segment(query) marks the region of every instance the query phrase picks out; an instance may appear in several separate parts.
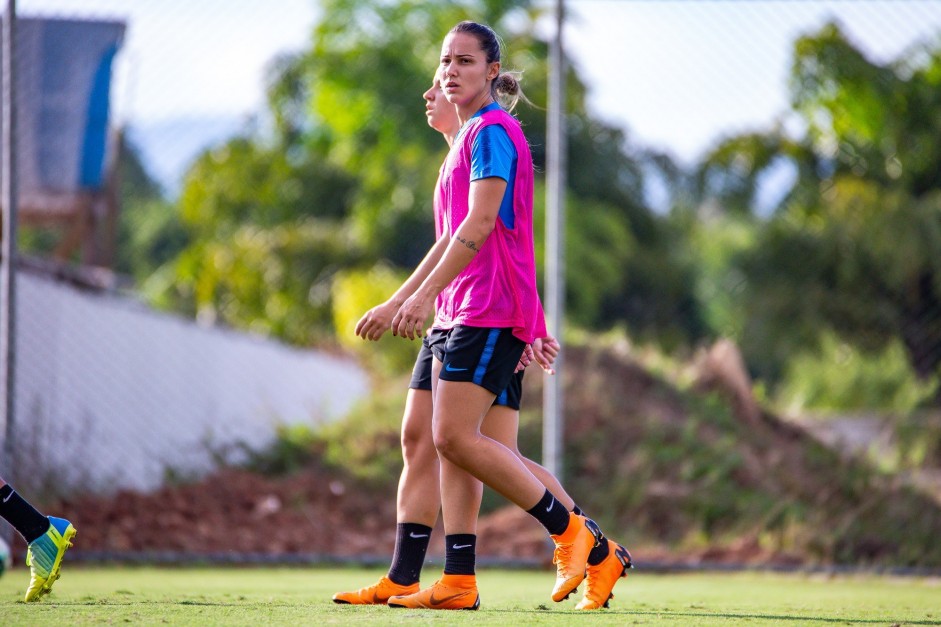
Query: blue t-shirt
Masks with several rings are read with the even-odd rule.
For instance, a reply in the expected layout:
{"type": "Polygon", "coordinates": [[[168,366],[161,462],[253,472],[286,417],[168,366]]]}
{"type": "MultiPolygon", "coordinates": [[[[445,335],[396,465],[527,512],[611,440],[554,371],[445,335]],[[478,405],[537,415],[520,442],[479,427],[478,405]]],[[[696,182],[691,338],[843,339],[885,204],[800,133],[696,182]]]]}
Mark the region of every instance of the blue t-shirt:
{"type": "MultiPolygon", "coordinates": [[[[517,155],[516,150],[505,129],[500,124],[492,124],[482,129],[474,139],[471,150],[471,181],[494,177],[502,178],[508,184],[499,211],[499,216],[507,228],[514,228],[515,220],[513,206],[513,194],[517,164],[517,155]]],[[[476,113],[473,118],[500,106],[496,103],[492,103],[476,113]]]]}

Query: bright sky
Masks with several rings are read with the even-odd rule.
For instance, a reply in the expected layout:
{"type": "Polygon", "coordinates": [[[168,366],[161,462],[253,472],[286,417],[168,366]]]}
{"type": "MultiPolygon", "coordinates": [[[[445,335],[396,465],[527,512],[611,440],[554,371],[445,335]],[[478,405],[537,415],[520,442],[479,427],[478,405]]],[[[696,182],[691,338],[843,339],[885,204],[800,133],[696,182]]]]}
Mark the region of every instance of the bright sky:
{"type": "MultiPolygon", "coordinates": [[[[792,43],[798,35],[815,30],[832,17],[841,22],[852,39],[877,60],[891,60],[914,42],[941,35],[941,0],[851,1],[569,0],[570,21],[565,34],[566,44],[590,90],[590,106],[599,116],[626,129],[634,140],[669,151],[686,163],[695,159],[721,135],[765,127],[787,108],[787,81],[792,43]]],[[[317,0],[18,0],[19,15],[123,19],[129,28],[116,68],[113,101],[116,120],[142,130],[142,147],[164,178],[172,176],[204,143],[222,138],[239,122],[262,110],[264,67],[277,53],[305,48],[316,17],[317,0]],[[190,125],[178,124],[180,118],[190,119],[190,125]]]]}
{"type": "Polygon", "coordinates": [[[787,85],[794,41],[803,34],[815,32],[830,20],[839,21],[848,37],[875,61],[891,61],[915,42],[941,39],[941,2],[935,1],[729,1],[688,1],[574,0],[569,5],[572,18],[564,40],[591,90],[590,106],[602,117],[630,129],[632,135],[646,143],[670,150],[683,161],[695,159],[723,134],[767,128],[772,119],[789,109],[787,85]]]}

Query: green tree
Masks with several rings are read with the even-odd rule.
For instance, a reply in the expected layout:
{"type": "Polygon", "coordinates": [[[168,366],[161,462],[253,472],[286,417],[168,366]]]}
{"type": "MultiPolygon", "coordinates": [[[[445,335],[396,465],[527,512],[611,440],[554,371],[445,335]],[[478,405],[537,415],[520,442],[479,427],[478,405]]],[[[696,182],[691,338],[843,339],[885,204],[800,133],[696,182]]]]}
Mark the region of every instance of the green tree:
{"type": "Polygon", "coordinates": [[[192,241],[176,261],[173,275],[161,279],[156,302],[202,317],[303,344],[332,336],[331,281],[336,271],[359,262],[363,256],[344,218],[353,181],[344,172],[303,151],[292,151],[244,137],[237,137],[202,155],[188,173],[179,202],[179,209],[192,241]]]}
{"type": "Polygon", "coordinates": [[[166,199],[159,185],[146,170],[137,148],[128,138],[127,133],[121,133],[120,188],[120,209],[115,250],[115,270],[131,277],[139,284],[143,283],[163,266],[175,258],[187,245],[189,238],[178,213],[172,203],[166,199]]]}
{"type": "Polygon", "coordinates": [[[848,41],[838,26],[832,24],[796,42],[791,84],[793,107],[807,130],[796,140],[777,129],[766,135],[736,137],[719,146],[699,170],[700,191],[717,199],[726,210],[745,214],[754,210],[756,189],[763,174],[783,163],[794,173],[793,182],[761,226],[754,244],[734,260],[745,276],[742,342],[749,361],[759,374],[774,381],[791,355],[818,344],[829,330],[863,350],[880,351],[900,341],[916,374],[926,379],[936,375],[941,361],[941,147],[941,47],[920,46],[893,63],[874,63],[848,41]]]}

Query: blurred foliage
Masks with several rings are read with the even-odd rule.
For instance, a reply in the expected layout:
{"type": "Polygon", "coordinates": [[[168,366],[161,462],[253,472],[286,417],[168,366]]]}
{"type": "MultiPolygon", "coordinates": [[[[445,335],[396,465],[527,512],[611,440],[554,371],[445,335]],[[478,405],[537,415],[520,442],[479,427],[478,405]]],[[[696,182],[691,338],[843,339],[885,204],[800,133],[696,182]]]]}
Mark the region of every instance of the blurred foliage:
{"type": "MultiPolygon", "coordinates": [[[[565,402],[580,409],[566,421],[565,488],[610,534],[628,543],[653,542],[692,550],[753,543],[756,554],[789,556],[815,563],[922,565],[941,563],[941,555],[932,536],[941,530],[941,510],[933,499],[893,476],[885,476],[864,461],[847,460],[805,433],[766,413],[757,422],[740,418],[724,398],[715,393],[682,390],[642,368],[630,352],[600,347],[593,341],[585,346],[568,345],[565,402]]],[[[539,425],[529,425],[537,432],[521,438],[521,443],[535,441],[539,425]]]]}
{"type": "Polygon", "coordinates": [[[903,470],[916,469],[928,469],[929,473],[936,472],[937,468],[941,467],[941,415],[936,412],[918,412],[896,421],[894,432],[897,441],[898,457],[896,466],[903,470]]]}
{"type": "MultiPolygon", "coordinates": [[[[213,321],[268,333],[302,345],[339,331],[332,323],[357,316],[348,309],[350,301],[365,309],[387,297],[389,293],[348,294],[367,285],[361,282],[334,289],[337,272],[367,272],[376,265],[408,274],[433,244],[432,193],[446,144],[423,120],[421,95],[430,83],[444,35],[458,20],[475,19],[491,24],[504,40],[503,68],[522,72],[524,90],[535,106],[522,105],[516,110],[532,147],[540,191],[545,164],[547,44],[535,36],[537,21],[546,9],[524,0],[425,3],[412,1],[325,0],[308,50],[272,60],[267,81],[270,130],[236,137],[201,156],[187,174],[178,209],[189,240],[171,272],[159,271],[145,291],[153,302],[213,321]],[[343,313],[330,313],[335,295],[344,295],[343,313]]],[[[567,300],[573,321],[595,328],[626,324],[639,334],[675,345],[692,343],[706,332],[690,289],[693,263],[677,244],[678,233],[649,209],[643,196],[644,174],[654,157],[628,148],[625,133],[594,119],[586,109],[586,88],[573,68],[568,75],[569,141],[569,219],[567,229],[567,300]]],[[[544,213],[542,191],[536,196],[536,214],[544,213]]]]}
{"type": "Polygon", "coordinates": [[[372,307],[382,302],[398,288],[407,277],[379,264],[366,271],[346,271],[339,273],[333,282],[333,313],[338,342],[344,347],[354,352],[369,369],[387,376],[411,372],[420,346],[418,342],[412,342],[393,336],[388,332],[377,342],[364,340],[355,335],[355,327],[362,315],[372,307]]]}
{"type": "Polygon", "coordinates": [[[167,201],[157,182],[153,180],[143,165],[137,148],[125,132],[120,135],[122,143],[120,169],[120,209],[116,247],[115,271],[132,276],[140,285],[144,283],[160,268],[175,258],[189,244],[189,236],[183,225],[180,215],[171,202],[167,201]]]}
{"type": "Polygon", "coordinates": [[[844,342],[832,333],[822,337],[819,352],[809,352],[798,354],[789,360],[779,395],[778,405],[793,413],[798,413],[808,407],[821,411],[843,411],[847,410],[885,412],[902,416],[909,415],[935,395],[938,387],[938,376],[926,381],[917,381],[901,344],[897,342],[889,344],[882,350],[875,353],[865,353],[844,342]]]}
{"type": "Polygon", "coordinates": [[[732,138],[719,145],[697,170],[698,194],[731,215],[753,216],[754,242],[733,256],[725,273],[742,276],[738,338],[754,374],[770,383],[779,381],[792,357],[819,352],[822,339],[835,334],[858,350],[872,353],[903,346],[914,373],[926,382],[934,379],[941,361],[941,169],[937,167],[941,150],[941,47],[920,46],[887,65],[871,61],[850,43],[837,25],[831,24],[796,41],[791,83],[793,107],[805,130],[796,140],[788,136],[781,125],[765,135],[751,134],[732,138]],[[759,181],[783,169],[794,175],[766,221],[754,216],[759,181]]]}

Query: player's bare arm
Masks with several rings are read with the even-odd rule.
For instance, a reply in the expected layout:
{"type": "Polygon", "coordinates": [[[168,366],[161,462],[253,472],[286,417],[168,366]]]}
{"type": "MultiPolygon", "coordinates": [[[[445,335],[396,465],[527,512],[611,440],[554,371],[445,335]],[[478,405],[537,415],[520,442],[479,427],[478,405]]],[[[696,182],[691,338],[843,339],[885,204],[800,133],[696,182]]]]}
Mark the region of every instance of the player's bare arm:
{"type": "Polygon", "coordinates": [[[389,329],[396,313],[405,301],[427,277],[440,260],[448,244],[449,238],[444,235],[434,244],[412,274],[388,300],[366,312],[357,323],[355,330],[356,335],[365,339],[376,341],[389,329]]]}
{"type": "Polygon", "coordinates": [[[470,187],[468,214],[448,244],[441,259],[416,291],[402,305],[392,322],[393,334],[413,339],[421,338],[423,334],[423,325],[432,311],[435,298],[473,259],[494,229],[500,206],[507,184],[504,179],[492,177],[473,181],[470,187]],[[467,245],[473,243],[473,248],[467,245]]]}

